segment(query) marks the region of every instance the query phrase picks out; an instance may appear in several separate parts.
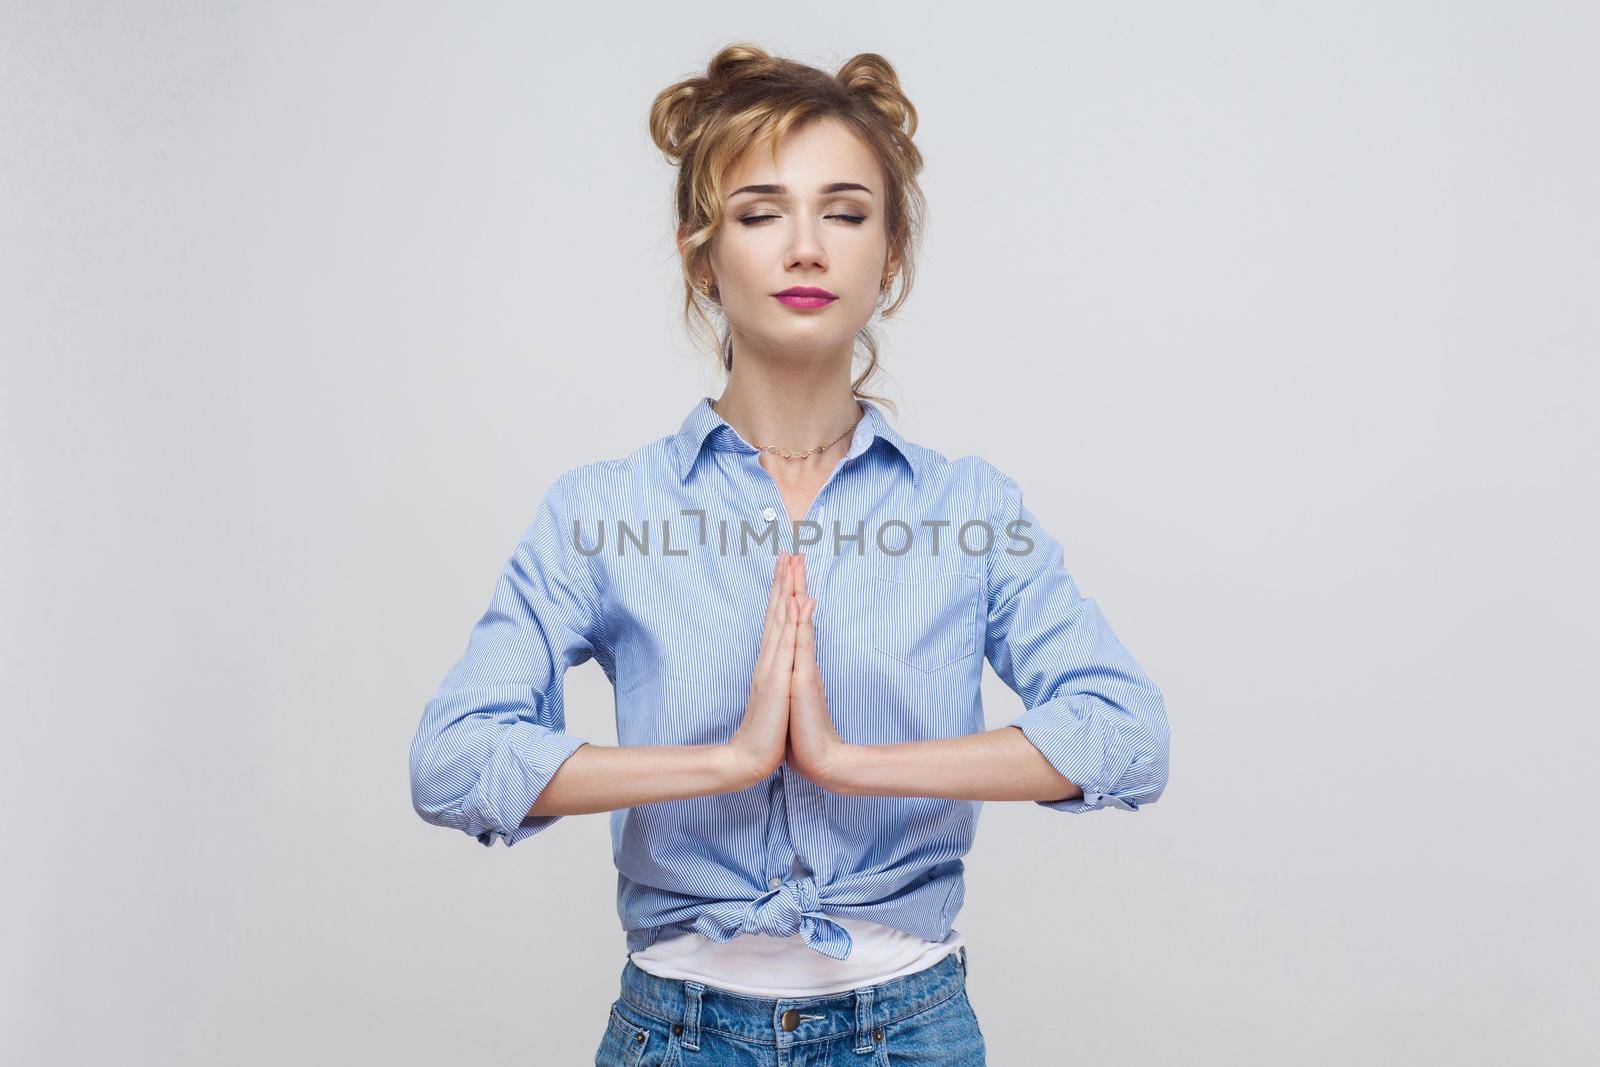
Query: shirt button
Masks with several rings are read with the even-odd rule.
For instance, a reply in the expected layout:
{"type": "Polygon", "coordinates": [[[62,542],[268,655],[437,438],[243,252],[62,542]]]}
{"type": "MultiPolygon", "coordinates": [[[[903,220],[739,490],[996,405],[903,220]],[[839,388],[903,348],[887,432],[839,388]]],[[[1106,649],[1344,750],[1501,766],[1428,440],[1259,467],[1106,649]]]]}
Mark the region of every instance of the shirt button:
{"type": "Polygon", "coordinates": [[[771,522],[775,521],[777,517],[777,513],[775,508],[768,506],[763,510],[762,515],[767,522],[771,522]]]}
{"type": "Polygon", "coordinates": [[[782,884],[782,878],[775,876],[769,879],[769,886],[774,889],[780,888],[782,884]]]}

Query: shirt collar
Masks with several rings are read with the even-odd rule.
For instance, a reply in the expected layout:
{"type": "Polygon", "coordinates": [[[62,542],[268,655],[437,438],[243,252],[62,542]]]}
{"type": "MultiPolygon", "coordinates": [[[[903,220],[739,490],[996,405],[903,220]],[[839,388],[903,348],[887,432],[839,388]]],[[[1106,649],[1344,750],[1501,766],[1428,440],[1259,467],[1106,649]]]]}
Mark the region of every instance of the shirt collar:
{"type": "MultiPolygon", "coordinates": [[[[681,482],[687,480],[701,452],[708,442],[714,450],[752,453],[760,450],[741,437],[712,407],[712,398],[702,396],[691,409],[674,437],[677,453],[677,473],[681,482]]],[[[921,460],[915,447],[909,443],[891,426],[878,407],[870,401],[858,400],[865,414],[855,428],[846,460],[865,452],[878,437],[884,439],[901,455],[908,465],[915,486],[921,473],[921,460]]]]}

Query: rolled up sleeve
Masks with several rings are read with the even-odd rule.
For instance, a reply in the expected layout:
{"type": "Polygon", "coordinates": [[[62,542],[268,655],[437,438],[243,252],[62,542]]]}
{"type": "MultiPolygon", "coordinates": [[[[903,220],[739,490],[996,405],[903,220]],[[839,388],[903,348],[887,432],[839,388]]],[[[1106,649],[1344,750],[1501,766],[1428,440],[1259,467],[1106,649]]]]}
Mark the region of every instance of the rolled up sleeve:
{"type": "Polygon", "coordinates": [[[410,752],[412,806],[425,822],[462,831],[489,847],[498,837],[509,847],[553,825],[561,816],[526,817],[563,762],[587,741],[566,734],[563,707],[563,672],[593,657],[603,614],[599,592],[585,558],[571,549],[572,525],[567,513],[569,470],[549,489],[500,574],[488,608],[470,632],[466,649],[426,704],[410,752]]]}
{"type": "Polygon", "coordinates": [[[989,516],[995,539],[988,557],[988,612],[986,656],[999,677],[1020,696],[1026,709],[1007,724],[1019,728],[1056,770],[1082,790],[1082,797],[1034,802],[1057,811],[1080,813],[1112,807],[1133,811],[1160,798],[1167,781],[1169,733],[1163,695],[1120,642],[1094,599],[1083,596],[1063,563],[1062,548],[1024,504],[1018,482],[990,466],[989,516]]]}

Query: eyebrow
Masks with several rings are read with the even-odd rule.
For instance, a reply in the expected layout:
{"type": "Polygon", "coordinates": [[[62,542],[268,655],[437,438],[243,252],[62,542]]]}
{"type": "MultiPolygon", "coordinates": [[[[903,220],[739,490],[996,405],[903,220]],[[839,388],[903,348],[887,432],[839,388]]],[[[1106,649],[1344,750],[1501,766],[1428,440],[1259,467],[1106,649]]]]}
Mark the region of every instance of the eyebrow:
{"type": "MultiPolygon", "coordinates": [[[[765,195],[788,195],[788,186],[780,184],[754,184],[744,186],[729,193],[729,198],[745,193],[753,193],[765,195]]],[[[862,191],[871,197],[872,191],[866,186],[858,183],[841,181],[822,185],[818,191],[822,194],[829,194],[846,191],[862,191]]]]}

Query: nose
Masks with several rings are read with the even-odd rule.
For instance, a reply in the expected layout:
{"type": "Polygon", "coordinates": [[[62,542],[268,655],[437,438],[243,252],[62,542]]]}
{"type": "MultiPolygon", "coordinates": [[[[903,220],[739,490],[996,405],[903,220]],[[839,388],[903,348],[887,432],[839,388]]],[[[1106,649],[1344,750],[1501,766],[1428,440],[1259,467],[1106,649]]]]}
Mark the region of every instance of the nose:
{"type": "Polygon", "coordinates": [[[792,231],[792,241],[788,252],[786,266],[790,268],[812,268],[825,270],[828,264],[826,251],[821,242],[821,220],[809,218],[799,215],[792,231]]]}

